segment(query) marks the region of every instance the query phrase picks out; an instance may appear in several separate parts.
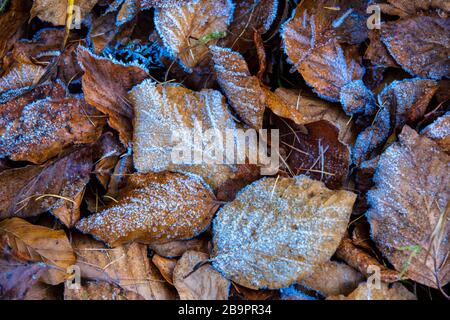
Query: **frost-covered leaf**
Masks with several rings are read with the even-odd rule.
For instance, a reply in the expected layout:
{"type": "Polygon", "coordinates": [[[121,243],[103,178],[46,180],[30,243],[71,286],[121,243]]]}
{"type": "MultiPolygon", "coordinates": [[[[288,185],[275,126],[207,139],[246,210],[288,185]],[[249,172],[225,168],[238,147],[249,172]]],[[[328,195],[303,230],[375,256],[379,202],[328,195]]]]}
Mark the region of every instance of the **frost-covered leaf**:
{"type": "Polygon", "coordinates": [[[342,294],[347,295],[357,288],[358,284],[364,280],[364,277],[354,269],[343,263],[339,263],[334,261],[329,261],[323,263],[316,267],[311,275],[300,281],[301,285],[319,292],[326,297],[329,296],[342,294]]]}
{"type": "Polygon", "coordinates": [[[440,117],[421,131],[421,134],[432,140],[434,140],[445,152],[450,153],[450,114],[448,111],[446,114],[440,117]]]}
{"type": "Polygon", "coordinates": [[[263,90],[257,77],[251,75],[244,59],[240,54],[229,49],[216,46],[210,46],[211,53],[218,82],[233,107],[244,122],[253,127],[258,129],[262,127],[262,123],[265,107],[265,95],[263,90]]]}
{"type": "Polygon", "coordinates": [[[173,277],[175,286],[177,290],[181,300],[228,300],[229,293],[231,282],[225,278],[208,264],[202,266],[197,269],[193,269],[200,263],[209,259],[209,255],[204,253],[193,251],[186,251],[178,261],[175,267],[173,277]]]}
{"type": "Polygon", "coordinates": [[[387,3],[379,3],[382,12],[390,15],[394,15],[402,17],[406,17],[415,15],[423,12],[428,13],[436,12],[438,14],[443,13],[450,14],[450,3],[446,0],[387,0],[387,3]]]}
{"type": "Polygon", "coordinates": [[[399,137],[399,142],[393,144],[383,153],[378,164],[377,173],[374,178],[375,186],[368,194],[368,199],[371,207],[366,214],[371,226],[372,237],[381,252],[399,272],[404,273],[413,280],[431,287],[438,287],[436,276],[439,277],[439,282],[442,287],[450,281],[450,262],[447,258],[450,247],[449,235],[450,225],[445,213],[450,199],[450,173],[449,169],[450,157],[446,154],[432,141],[425,137],[419,135],[406,125],[399,137]]]}
{"type": "Polygon", "coordinates": [[[152,264],[147,256],[147,247],[141,244],[135,243],[120,246],[113,249],[108,249],[101,243],[86,236],[75,234],[73,238],[73,244],[77,257],[77,264],[80,268],[82,278],[99,281],[104,281],[110,284],[115,285],[123,289],[141,297],[146,300],[163,300],[174,299],[175,297],[169,286],[160,275],[157,268],[152,264]]]}
{"type": "Polygon", "coordinates": [[[14,91],[21,88],[31,86],[36,84],[44,73],[46,68],[37,65],[26,63],[18,63],[13,65],[10,69],[1,74],[0,81],[0,92],[2,96],[8,91],[14,91]]]}
{"type": "Polygon", "coordinates": [[[51,267],[42,275],[42,280],[49,284],[55,285],[61,283],[67,277],[66,268],[76,263],[76,258],[68,239],[64,230],[53,230],[42,226],[34,225],[20,218],[11,218],[0,221],[0,235],[11,249],[14,254],[21,259],[31,262],[41,262],[51,267]]]}
{"type": "Polygon", "coordinates": [[[370,62],[379,68],[382,67],[399,67],[387,49],[385,45],[381,40],[381,35],[379,30],[373,29],[375,30],[370,30],[369,34],[369,38],[370,42],[364,55],[364,59],[372,60],[370,62]]]}
{"type": "Polygon", "coordinates": [[[110,283],[102,281],[87,281],[81,285],[79,289],[71,289],[66,286],[64,289],[64,300],[145,300],[142,296],[132,291],[129,291],[110,283]]]}
{"type": "Polygon", "coordinates": [[[387,23],[382,26],[381,31],[381,39],[398,64],[411,74],[424,78],[439,79],[450,75],[450,61],[448,58],[450,51],[450,20],[437,17],[419,16],[413,17],[387,23]]]}
{"type": "Polygon", "coordinates": [[[338,101],[341,88],[348,83],[354,80],[361,79],[364,73],[364,69],[361,65],[360,57],[355,46],[340,44],[333,30],[333,20],[324,13],[325,8],[313,14],[306,9],[302,2],[297,8],[294,17],[289,20],[284,26],[282,33],[285,51],[290,61],[300,73],[308,84],[312,86],[317,93],[323,98],[332,101],[338,101]]]}
{"type": "Polygon", "coordinates": [[[158,8],[155,13],[155,26],[163,41],[164,45],[173,56],[175,57],[189,70],[198,65],[208,55],[208,49],[205,43],[212,44],[217,42],[218,37],[211,37],[211,35],[220,35],[226,32],[228,26],[232,20],[233,8],[233,4],[228,0],[193,0],[186,3],[181,6],[158,8]]]}
{"type": "Polygon", "coordinates": [[[350,150],[344,143],[340,142],[338,137],[339,131],[336,127],[326,120],[311,123],[304,125],[306,132],[302,132],[302,128],[286,119],[279,118],[273,120],[280,132],[280,145],[286,150],[283,163],[288,166],[283,170],[286,170],[292,175],[304,174],[313,178],[324,182],[326,186],[333,189],[340,188],[347,178],[349,172],[350,160],[350,150]]]}
{"type": "Polygon", "coordinates": [[[357,80],[349,83],[343,87],[340,93],[340,100],[344,110],[348,116],[359,115],[372,116],[376,113],[376,103],[375,98],[373,94],[364,84],[362,80],[357,80]]]}
{"type": "Polygon", "coordinates": [[[317,265],[329,260],[334,253],[345,231],[356,196],[352,193],[344,190],[334,191],[327,189],[321,182],[309,179],[305,176],[297,176],[293,178],[264,178],[245,188],[233,202],[226,204],[218,213],[213,224],[214,240],[214,252],[212,256],[212,265],[231,280],[249,288],[280,288],[285,287],[310,275],[317,265]]]}
{"type": "MultiPolygon", "coordinates": [[[[33,6],[31,10],[31,18],[37,17],[43,21],[52,23],[54,25],[61,26],[66,24],[66,19],[68,8],[68,1],[52,0],[34,0],[33,6]]],[[[74,15],[80,14],[79,15],[80,20],[87,14],[88,14],[97,2],[99,0],[75,0],[74,4],[79,12],[75,11],[74,15]]]]}
{"type": "MultiPolygon", "coordinates": [[[[7,157],[16,161],[28,161],[39,164],[59,154],[65,148],[72,145],[91,143],[97,140],[101,133],[103,123],[102,118],[96,117],[99,113],[82,99],[74,97],[69,97],[61,99],[53,99],[49,97],[44,99],[34,101],[24,106],[16,105],[18,116],[4,124],[0,133],[0,157],[7,157]]],[[[10,111],[0,109],[2,113],[10,111]]]]}
{"type": "Polygon", "coordinates": [[[365,282],[359,285],[357,289],[347,296],[341,295],[328,297],[328,300],[417,300],[416,296],[412,293],[407,290],[404,286],[399,283],[395,283],[391,286],[385,283],[381,282],[379,288],[378,288],[365,282]]]}
{"type": "Polygon", "coordinates": [[[129,98],[135,109],[133,144],[135,168],[140,172],[158,172],[166,170],[191,172],[202,176],[212,188],[216,189],[238,170],[233,164],[224,164],[220,157],[225,151],[225,145],[215,144],[217,153],[203,153],[203,148],[208,142],[197,143],[191,136],[194,130],[206,132],[209,128],[218,132],[217,136],[226,137],[226,130],[236,130],[236,125],[228,109],[223,96],[218,91],[206,89],[199,92],[195,92],[177,85],[157,85],[148,79],[134,88],[130,93],[129,98]],[[184,150],[188,149],[196,155],[200,156],[200,164],[186,163],[175,163],[172,158],[174,153],[178,151],[181,142],[184,150]],[[184,137],[173,134],[183,132],[184,137]]]}
{"type": "Polygon", "coordinates": [[[172,173],[164,173],[134,174],[128,179],[129,190],[120,197],[115,204],[101,212],[90,216],[79,221],[76,226],[80,230],[85,233],[89,233],[113,247],[135,240],[149,243],[154,242],[163,243],[172,240],[179,240],[192,238],[205,230],[208,226],[218,206],[213,193],[204,183],[200,177],[190,174],[172,173]]]}
{"type": "Polygon", "coordinates": [[[84,95],[87,102],[108,116],[108,122],[112,128],[118,131],[122,143],[127,147],[131,141],[132,133],[132,127],[133,109],[127,98],[128,91],[143,80],[148,77],[148,73],[138,65],[128,65],[92,54],[88,49],[80,47],[78,51],[78,59],[84,71],[82,82],[84,95]]]}
{"type": "Polygon", "coordinates": [[[292,110],[288,118],[299,124],[306,124],[316,122],[321,120],[325,120],[331,123],[339,129],[339,140],[350,146],[353,144],[357,134],[351,124],[350,119],[341,109],[323,100],[306,96],[303,96],[301,91],[282,88],[275,89],[275,94],[292,110]]]}
{"type": "Polygon", "coordinates": [[[419,120],[424,114],[428,105],[439,86],[436,81],[417,78],[400,81],[395,81],[385,87],[378,97],[378,110],[373,121],[372,125],[367,128],[359,134],[353,150],[352,157],[355,164],[360,165],[363,161],[371,159],[379,150],[384,145],[388,138],[395,129],[401,129],[406,123],[413,123],[419,120]]]}
{"type": "Polygon", "coordinates": [[[84,148],[82,149],[76,149],[72,152],[63,156],[60,158],[43,166],[28,166],[20,168],[5,170],[0,173],[0,218],[16,216],[24,218],[37,215],[49,210],[63,222],[67,227],[72,227],[74,223],[78,221],[80,217],[80,205],[84,189],[89,180],[92,166],[92,157],[90,148],[84,148]]]}

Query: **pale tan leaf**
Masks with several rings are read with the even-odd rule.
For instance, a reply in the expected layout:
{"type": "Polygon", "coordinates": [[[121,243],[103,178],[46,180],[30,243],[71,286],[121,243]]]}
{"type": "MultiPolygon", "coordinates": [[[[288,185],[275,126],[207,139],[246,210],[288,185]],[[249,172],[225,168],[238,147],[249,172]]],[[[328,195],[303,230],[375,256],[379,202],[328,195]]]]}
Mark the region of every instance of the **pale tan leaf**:
{"type": "MultiPolygon", "coordinates": [[[[66,19],[68,8],[68,1],[52,0],[34,0],[33,6],[31,10],[31,17],[39,17],[42,21],[49,22],[57,26],[61,26],[66,24],[66,19]]],[[[97,2],[99,0],[75,0],[74,5],[78,7],[79,13],[79,18],[81,19],[87,14],[88,14],[97,2]]],[[[78,14],[76,10],[74,15],[78,14]]]]}
{"type": "Polygon", "coordinates": [[[250,288],[280,288],[285,287],[311,274],[317,265],[329,260],[335,251],[346,229],[356,195],[344,190],[334,191],[327,189],[321,182],[302,176],[291,178],[264,178],[246,187],[233,202],[226,204],[218,213],[213,225],[214,237],[214,252],[212,256],[213,266],[233,281],[250,288]]]}
{"type": "Polygon", "coordinates": [[[64,289],[64,300],[131,300],[145,300],[142,296],[132,291],[126,290],[118,286],[102,281],[88,281],[81,285],[79,289],[70,289],[66,286],[64,289]]]}
{"type": "Polygon", "coordinates": [[[156,254],[154,254],[152,258],[152,261],[156,267],[157,267],[161,274],[167,282],[173,285],[173,273],[178,260],[174,259],[171,259],[162,257],[156,254]]]}
{"type": "Polygon", "coordinates": [[[369,283],[364,282],[359,285],[357,289],[347,296],[342,295],[336,296],[331,296],[326,299],[331,300],[417,300],[416,296],[410,292],[402,285],[398,283],[393,284],[391,288],[388,284],[382,282],[379,289],[373,286],[369,286],[369,283]]]}
{"type": "Polygon", "coordinates": [[[230,286],[231,282],[225,278],[208,264],[197,268],[198,264],[209,259],[209,255],[204,253],[193,251],[186,251],[177,263],[173,274],[174,284],[180,296],[180,300],[227,300],[229,295],[230,286]]]}
{"type": "Polygon", "coordinates": [[[206,253],[208,253],[208,238],[200,236],[189,240],[177,240],[159,244],[158,243],[150,244],[149,247],[159,255],[163,257],[170,258],[179,257],[183,255],[185,251],[191,250],[206,253]]]}

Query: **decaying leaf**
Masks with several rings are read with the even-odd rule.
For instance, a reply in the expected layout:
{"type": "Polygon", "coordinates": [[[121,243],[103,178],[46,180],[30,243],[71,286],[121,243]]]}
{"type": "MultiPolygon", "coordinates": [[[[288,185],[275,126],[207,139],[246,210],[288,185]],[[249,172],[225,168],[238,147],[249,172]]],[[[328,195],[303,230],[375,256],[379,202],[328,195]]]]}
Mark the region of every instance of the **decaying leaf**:
{"type": "Polygon", "coordinates": [[[256,76],[251,76],[246,63],[243,57],[239,53],[231,51],[230,49],[216,46],[209,46],[211,51],[218,82],[225,93],[231,105],[246,124],[258,129],[262,127],[262,123],[265,107],[265,95],[261,88],[259,80],[256,76]]]}
{"type": "Polygon", "coordinates": [[[300,73],[308,84],[312,86],[317,93],[323,98],[330,101],[338,101],[341,88],[351,81],[361,79],[364,73],[364,69],[361,65],[361,60],[357,52],[357,47],[350,45],[346,45],[340,44],[333,30],[333,26],[335,23],[339,25],[345,17],[345,13],[339,18],[333,21],[333,19],[325,13],[326,9],[319,6],[316,7],[318,11],[312,14],[307,8],[308,1],[303,1],[297,8],[294,16],[284,25],[282,33],[285,49],[290,61],[300,73]]]}
{"type": "Polygon", "coordinates": [[[84,189],[89,180],[92,166],[92,152],[89,147],[81,149],[76,149],[58,159],[43,166],[29,166],[6,170],[0,173],[0,218],[3,218],[15,216],[24,218],[40,214],[49,210],[63,222],[66,226],[71,227],[80,219],[80,205],[84,189]]]}
{"type": "Polygon", "coordinates": [[[369,31],[369,36],[370,42],[365,53],[364,58],[370,60],[372,64],[376,65],[378,68],[383,67],[383,68],[390,67],[398,67],[398,65],[390,54],[385,45],[381,40],[381,35],[379,30],[374,29],[369,31]]]}
{"type": "Polygon", "coordinates": [[[406,125],[399,137],[399,142],[392,144],[382,155],[378,164],[377,173],[374,178],[375,187],[367,193],[371,207],[366,214],[371,226],[371,232],[373,239],[383,254],[398,271],[417,282],[433,287],[443,286],[450,281],[450,263],[447,256],[450,249],[449,235],[448,204],[450,198],[449,187],[450,182],[449,165],[450,157],[439,148],[436,143],[420,135],[406,125]]]}
{"type": "MultiPolygon", "coordinates": [[[[33,6],[31,10],[31,18],[38,16],[41,20],[60,26],[66,24],[66,19],[69,3],[68,5],[68,1],[52,0],[34,0],[33,6]]],[[[74,3],[77,9],[76,9],[74,14],[78,15],[77,19],[82,19],[94,6],[98,0],[75,0],[74,3]]]]}
{"type": "Polygon", "coordinates": [[[64,293],[64,300],[145,300],[142,296],[132,291],[129,291],[113,284],[108,283],[103,281],[87,281],[86,283],[81,285],[79,289],[70,289],[65,286],[64,293]]]}
{"type": "Polygon", "coordinates": [[[30,262],[41,262],[49,267],[47,271],[41,275],[41,279],[46,283],[54,285],[61,283],[67,277],[66,268],[76,263],[76,258],[71,246],[65,233],[63,230],[53,230],[42,226],[34,225],[20,218],[11,218],[0,221],[0,235],[17,258],[30,262]]]}
{"type": "Polygon", "coordinates": [[[285,287],[311,274],[315,266],[330,259],[338,245],[346,229],[355,197],[353,193],[346,191],[333,191],[326,188],[321,182],[309,179],[305,176],[297,176],[293,178],[264,178],[243,189],[234,201],[225,205],[218,213],[214,221],[214,252],[212,256],[212,265],[231,280],[249,288],[280,288],[285,287]]]}
{"type": "Polygon", "coordinates": [[[382,11],[383,12],[390,15],[394,15],[402,17],[407,17],[411,15],[415,15],[422,12],[432,11],[437,10],[435,11],[441,10],[445,13],[450,13],[450,3],[445,0],[432,0],[428,1],[418,0],[387,0],[387,3],[381,3],[379,4],[382,11]]]}
{"type": "Polygon", "coordinates": [[[137,240],[149,243],[154,242],[162,243],[172,240],[179,240],[192,238],[207,228],[218,206],[213,193],[205,184],[201,178],[192,174],[166,173],[133,174],[129,179],[129,191],[125,193],[110,208],[81,220],[75,226],[84,233],[89,233],[113,247],[130,241],[137,240]]]}
{"type": "Polygon", "coordinates": [[[416,296],[410,292],[402,285],[398,283],[395,283],[391,285],[381,282],[379,289],[372,284],[371,286],[369,283],[361,283],[356,290],[347,296],[341,295],[337,296],[333,296],[326,298],[329,300],[417,300],[416,296]]]}
{"type": "Polygon", "coordinates": [[[163,257],[170,258],[179,257],[183,255],[186,251],[190,250],[199,252],[208,253],[208,240],[205,236],[201,236],[188,240],[177,240],[171,241],[164,243],[158,244],[160,243],[153,243],[148,246],[159,255],[163,257]]]}
{"type": "Polygon", "coordinates": [[[384,24],[381,30],[381,39],[398,64],[411,74],[424,78],[439,79],[450,75],[450,62],[448,58],[450,50],[450,20],[437,17],[421,16],[415,16],[384,24]]]}
{"type": "Polygon", "coordinates": [[[364,278],[359,272],[345,264],[333,261],[329,261],[321,264],[316,267],[311,275],[300,281],[300,284],[308,288],[313,289],[319,292],[325,297],[330,296],[343,294],[344,295],[350,294],[359,284],[364,278]]]}
{"type": "Polygon", "coordinates": [[[38,281],[30,287],[30,288],[27,292],[24,298],[24,300],[60,300],[62,296],[62,291],[60,287],[58,286],[54,286],[38,281]]]}
{"type": "Polygon", "coordinates": [[[340,93],[340,101],[346,114],[350,116],[356,115],[373,116],[376,112],[376,103],[375,98],[372,92],[365,85],[362,80],[356,80],[349,83],[343,87],[340,93]]]}
{"type": "Polygon", "coordinates": [[[225,278],[208,264],[197,268],[199,263],[206,261],[209,257],[207,254],[194,251],[186,251],[177,263],[173,272],[174,285],[177,290],[181,300],[227,300],[228,298],[231,282],[225,278]]]}
{"type": "Polygon", "coordinates": [[[45,69],[40,66],[28,63],[17,63],[12,66],[8,69],[1,73],[0,82],[0,91],[2,99],[6,92],[14,93],[18,89],[31,86],[36,84],[44,73],[45,69]]]}
{"type": "Polygon", "coordinates": [[[76,234],[73,238],[73,242],[74,250],[77,256],[77,264],[80,268],[82,278],[93,280],[102,281],[118,286],[125,290],[132,292],[140,296],[146,300],[160,300],[173,299],[174,296],[169,286],[160,275],[156,267],[152,264],[147,256],[147,247],[141,244],[135,243],[120,246],[113,249],[108,249],[101,243],[86,236],[76,234]]]}
{"type": "Polygon", "coordinates": [[[86,101],[100,111],[109,116],[108,121],[111,127],[118,131],[120,136],[121,142],[127,147],[131,141],[132,133],[132,127],[133,109],[130,103],[127,99],[127,92],[133,87],[149,76],[147,72],[139,66],[135,65],[126,65],[106,58],[100,57],[91,53],[87,49],[80,47],[78,51],[78,59],[85,73],[82,79],[83,90],[86,101]]]}
{"type": "Polygon", "coordinates": [[[445,152],[450,153],[450,114],[448,111],[446,114],[440,117],[421,131],[421,134],[432,140],[434,140],[445,152]]]}
{"type": "Polygon", "coordinates": [[[162,8],[158,8],[155,13],[155,26],[165,45],[173,57],[175,57],[189,70],[195,67],[207,56],[208,52],[207,44],[215,44],[219,38],[226,34],[226,30],[232,19],[233,9],[233,5],[231,1],[227,0],[198,0],[196,1],[189,1],[180,6],[162,8]]]}
{"type": "Polygon", "coordinates": [[[153,264],[157,267],[161,274],[167,282],[173,285],[173,273],[178,260],[174,259],[166,258],[160,256],[156,254],[154,254],[152,258],[152,260],[153,264]]]}
{"type": "MultiPolygon", "coordinates": [[[[129,98],[135,109],[133,144],[135,168],[140,172],[158,172],[166,170],[191,172],[202,176],[212,188],[216,189],[238,170],[233,164],[222,164],[224,159],[220,156],[225,154],[225,141],[215,143],[218,137],[227,138],[226,130],[231,130],[235,131],[237,127],[228,109],[223,96],[217,91],[209,89],[195,92],[177,85],[157,85],[149,80],[146,80],[131,91],[129,98]],[[201,141],[197,141],[193,136],[201,132],[205,132],[210,129],[215,132],[216,136],[211,138],[215,144],[210,146],[207,135],[200,137],[201,141]],[[201,160],[196,164],[191,158],[192,153],[201,160]],[[191,154],[185,154],[182,150],[190,150],[191,154]],[[174,159],[175,154],[182,159],[174,159]],[[202,152],[210,148],[211,152],[202,152]],[[186,159],[187,164],[182,160],[186,159]]],[[[231,143],[227,139],[226,143],[231,143]]]]}

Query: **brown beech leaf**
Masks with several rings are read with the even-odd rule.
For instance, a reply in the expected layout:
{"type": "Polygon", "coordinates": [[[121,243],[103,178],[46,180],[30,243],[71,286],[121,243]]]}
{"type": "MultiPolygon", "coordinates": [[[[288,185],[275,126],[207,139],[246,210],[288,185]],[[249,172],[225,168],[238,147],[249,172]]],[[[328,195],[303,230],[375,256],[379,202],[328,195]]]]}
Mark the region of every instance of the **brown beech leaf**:
{"type": "Polygon", "coordinates": [[[364,58],[370,60],[372,64],[376,65],[378,67],[399,67],[398,65],[390,54],[385,45],[381,40],[381,35],[379,30],[374,29],[369,31],[369,38],[370,42],[365,53],[364,58]]]}
{"type": "Polygon", "coordinates": [[[387,0],[387,3],[379,3],[382,12],[387,14],[392,15],[403,17],[407,17],[411,15],[415,15],[421,12],[442,10],[446,14],[450,13],[450,3],[445,0],[432,0],[428,1],[418,0],[387,0]]]}
{"type": "MultiPolygon", "coordinates": [[[[2,32],[0,32],[0,67],[2,63],[1,61],[6,53],[11,49],[14,44],[25,32],[25,24],[29,17],[30,5],[29,1],[15,0],[11,0],[9,6],[6,11],[0,14],[0,24],[2,27],[2,32]]],[[[8,2],[4,2],[2,3],[8,5],[8,2]]]]}
{"type": "Polygon", "coordinates": [[[448,165],[450,157],[439,148],[435,142],[418,134],[406,125],[399,137],[399,142],[392,144],[382,155],[378,164],[377,173],[374,179],[375,187],[368,192],[368,199],[371,207],[366,214],[371,226],[371,234],[378,248],[383,254],[398,271],[415,281],[436,288],[444,285],[450,281],[450,263],[447,257],[450,247],[448,239],[450,225],[447,216],[450,197],[450,174],[448,165]]]}
{"type": "Polygon", "coordinates": [[[42,275],[41,279],[46,283],[54,285],[61,283],[67,278],[66,268],[76,263],[76,258],[71,246],[65,233],[63,230],[53,230],[42,226],[34,225],[20,218],[11,218],[0,221],[0,235],[18,258],[31,262],[41,262],[49,266],[49,269],[42,275]]]}
{"type": "Polygon", "coordinates": [[[127,92],[134,86],[143,80],[148,77],[148,73],[140,67],[135,65],[126,65],[93,54],[85,48],[79,47],[78,54],[78,58],[85,73],[84,74],[82,80],[83,91],[87,102],[108,116],[108,122],[112,128],[118,131],[122,143],[127,147],[131,141],[132,133],[132,127],[133,109],[127,98],[127,92]]]}
{"type": "Polygon", "coordinates": [[[13,63],[11,67],[0,73],[0,91],[2,100],[6,92],[10,92],[14,93],[15,90],[25,87],[29,87],[36,84],[44,73],[46,68],[33,64],[20,62],[18,63],[13,63]]]}
{"type": "Polygon", "coordinates": [[[178,59],[182,65],[189,70],[195,67],[208,55],[208,49],[205,43],[214,44],[217,42],[217,35],[225,34],[226,30],[232,19],[233,9],[233,5],[230,1],[224,0],[200,0],[196,1],[189,1],[180,6],[162,8],[158,8],[155,13],[155,26],[165,46],[173,57],[178,59]]]}
{"type": "Polygon", "coordinates": [[[218,213],[213,223],[214,241],[213,266],[228,278],[239,284],[252,289],[268,288],[273,289],[286,287],[310,275],[318,264],[328,261],[334,253],[345,231],[356,196],[352,193],[344,190],[334,191],[327,189],[324,184],[302,175],[291,178],[264,178],[250,185],[240,192],[235,200],[225,205],[218,213]]]}
{"type": "Polygon", "coordinates": [[[229,300],[250,300],[254,301],[259,300],[261,301],[266,300],[278,300],[280,295],[279,290],[253,290],[239,285],[232,282],[232,286],[230,291],[230,295],[229,300]]]}
{"type": "MultiPolygon", "coordinates": [[[[295,67],[309,85],[313,87],[315,92],[321,97],[330,101],[338,101],[341,88],[348,83],[354,80],[361,79],[364,73],[364,69],[361,64],[360,58],[356,47],[352,45],[341,45],[333,30],[333,19],[325,12],[330,11],[316,4],[316,12],[312,13],[307,9],[308,1],[303,1],[297,8],[295,14],[284,26],[282,33],[285,51],[290,61],[295,67]]],[[[342,17],[345,17],[345,12],[342,17]]]]}
{"type": "Polygon", "coordinates": [[[153,264],[157,267],[161,274],[167,282],[173,285],[173,273],[178,260],[174,259],[166,258],[160,256],[156,254],[154,254],[152,258],[152,260],[153,264]]]}
{"type": "Polygon", "coordinates": [[[6,170],[0,173],[0,218],[16,216],[25,218],[39,214],[49,210],[63,222],[66,226],[71,227],[80,219],[80,206],[85,187],[89,180],[92,166],[92,153],[90,148],[84,148],[82,149],[77,149],[43,166],[29,166],[6,170]]]}
{"type": "Polygon", "coordinates": [[[177,290],[181,300],[228,300],[231,282],[225,278],[208,264],[198,267],[199,263],[209,260],[209,255],[200,252],[192,251],[186,251],[178,261],[173,272],[174,285],[177,290]]]}
{"type": "Polygon", "coordinates": [[[434,141],[448,154],[450,153],[450,114],[448,111],[446,114],[436,119],[436,120],[421,131],[421,134],[434,141]]]}
{"type": "Polygon", "coordinates": [[[346,295],[352,292],[359,284],[364,278],[359,272],[345,264],[333,261],[329,261],[321,264],[316,267],[311,275],[300,281],[301,285],[319,292],[325,297],[330,296],[343,294],[346,295]]]}
{"type": "Polygon", "coordinates": [[[217,144],[213,153],[204,152],[203,147],[207,142],[198,143],[192,138],[194,130],[205,132],[210,129],[219,131],[222,137],[226,138],[226,130],[236,130],[237,127],[228,109],[223,96],[218,91],[206,89],[199,92],[195,92],[177,85],[168,84],[164,85],[157,85],[150,80],[146,80],[131,90],[129,98],[135,109],[133,144],[134,158],[134,165],[139,172],[158,172],[166,170],[191,172],[200,175],[215,190],[238,170],[235,164],[223,164],[224,160],[219,157],[225,153],[225,146],[217,144]],[[195,155],[200,155],[200,164],[193,164],[191,159],[187,159],[189,164],[173,162],[173,155],[188,149],[195,155]]]}
{"type": "Polygon", "coordinates": [[[267,105],[274,111],[274,113],[283,118],[287,118],[292,120],[297,124],[306,124],[316,122],[321,120],[325,120],[333,124],[337,128],[339,129],[339,140],[350,146],[354,143],[357,133],[351,124],[350,119],[341,109],[323,100],[302,95],[302,91],[279,88],[274,92],[288,109],[281,113],[273,108],[271,103],[267,105]]]}
{"type": "Polygon", "coordinates": [[[129,179],[130,189],[109,208],[99,213],[90,216],[77,223],[77,228],[85,233],[89,233],[113,247],[129,241],[137,240],[149,243],[154,242],[162,243],[172,240],[179,240],[192,238],[206,229],[209,225],[213,215],[217,209],[214,195],[200,177],[191,174],[171,173],[147,174],[134,174],[129,179]]]}
{"type": "Polygon", "coordinates": [[[417,300],[416,296],[412,293],[407,290],[404,286],[399,283],[395,283],[391,285],[381,282],[379,289],[373,285],[370,286],[368,283],[364,282],[359,285],[358,288],[351,293],[347,296],[341,295],[328,297],[327,300],[417,300]]]}
{"type": "Polygon", "coordinates": [[[237,172],[231,176],[228,180],[218,187],[216,195],[218,200],[223,201],[232,201],[240,190],[249,184],[257,180],[261,177],[260,174],[260,168],[256,165],[248,164],[238,166],[237,172]]]}
{"type": "Polygon", "coordinates": [[[30,287],[30,288],[27,292],[24,298],[24,300],[61,300],[62,295],[62,291],[60,287],[58,286],[54,286],[46,284],[42,282],[38,281],[30,287]]]}
{"type": "Polygon", "coordinates": [[[72,97],[61,99],[54,99],[48,98],[35,101],[23,107],[20,113],[20,116],[13,119],[7,123],[3,132],[0,132],[0,157],[7,157],[16,161],[28,161],[39,164],[44,162],[60,153],[64,148],[74,144],[80,144],[91,143],[97,140],[101,133],[102,127],[102,119],[94,116],[98,115],[95,109],[87,104],[84,100],[72,97]]]}
{"type": "Polygon", "coordinates": [[[132,291],[126,290],[118,286],[102,281],[88,281],[81,285],[79,289],[70,289],[67,287],[65,287],[64,292],[64,300],[145,300],[142,296],[132,291]]]}
{"type": "Polygon", "coordinates": [[[256,76],[251,76],[246,63],[243,57],[239,53],[231,51],[230,49],[216,46],[209,46],[211,51],[218,82],[225,93],[231,105],[246,124],[258,129],[262,127],[262,123],[265,107],[265,95],[261,88],[259,80],[256,76]]]}
{"type": "Polygon", "coordinates": [[[437,17],[418,16],[413,17],[387,23],[382,26],[381,31],[381,39],[398,64],[402,66],[405,70],[414,75],[426,78],[439,79],[450,75],[450,61],[448,57],[450,50],[450,20],[437,17]]]}
{"type": "MultiPolygon", "coordinates": [[[[53,23],[51,24],[61,26],[66,24],[66,19],[68,8],[68,1],[50,0],[34,0],[33,6],[31,10],[31,18],[37,17],[43,21],[53,23]]],[[[99,0],[75,0],[74,5],[78,8],[81,20],[86,14],[88,14],[97,2],[99,0]]]]}
{"type": "Polygon", "coordinates": [[[204,236],[200,236],[189,240],[176,240],[164,243],[158,244],[160,243],[153,243],[148,246],[159,255],[163,257],[170,258],[179,257],[183,255],[185,251],[191,250],[206,253],[208,253],[208,239],[204,236]]]}
{"type": "Polygon", "coordinates": [[[228,29],[227,36],[219,41],[219,46],[228,47],[238,52],[245,53],[253,44],[251,40],[255,29],[258,33],[262,34],[266,33],[270,28],[276,18],[279,2],[271,0],[236,0],[233,15],[233,19],[228,29]]]}
{"type": "Polygon", "coordinates": [[[422,118],[433,96],[439,87],[436,81],[417,78],[398,81],[394,81],[383,89],[378,98],[378,111],[371,126],[370,126],[360,133],[355,143],[352,155],[354,163],[359,165],[364,161],[373,158],[379,150],[385,143],[394,130],[400,130],[406,123],[411,124],[422,118]]]}
{"type": "Polygon", "coordinates": [[[274,120],[280,131],[280,145],[287,151],[283,162],[287,167],[288,172],[292,175],[304,174],[313,178],[324,182],[328,188],[336,189],[342,186],[347,178],[349,172],[350,160],[350,150],[346,145],[339,141],[338,136],[339,132],[337,128],[329,122],[325,120],[311,123],[305,125],[306,133],[302,132],[298,125],[287,119],[278,118],[274,120]]]}
{"type": "Polygon", "coordinates": [[[40,277],[49,268],[45,263],[33,263],[15,256],[14,252],[8,246],[8,241],[7,236],[3,235],[0,238],[0,300],[23,300],[32,287],[38,282],[40,277]]]}
{"type": "Polygon", "coordinates": [[[93,280],[102,281],[118,286],[124,290],[131,292],[141,297],[146,300],[163,300],[174,299],[174,295],[170,287],[164,280],[159,273],[157,268],[152,264],[147,256],[147,247],[141,244],[135,243],[120,246],[113,249],[108,249],[101,243],[86,236],[76,234],[73,238],[73,244],[77,257],[77,264],[80,268],[82,278],[93,280]]]}

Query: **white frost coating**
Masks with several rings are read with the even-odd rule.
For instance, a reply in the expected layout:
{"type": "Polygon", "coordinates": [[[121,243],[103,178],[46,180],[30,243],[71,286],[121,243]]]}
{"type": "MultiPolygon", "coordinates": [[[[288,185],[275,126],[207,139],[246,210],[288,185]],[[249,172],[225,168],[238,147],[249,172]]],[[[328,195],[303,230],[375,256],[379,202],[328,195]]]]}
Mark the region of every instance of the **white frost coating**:
{"type": "Polygon", "coordinates": [[[346,229],[356,195],[347,191],[333,191],[326,188],[323,183],[302,175],[292,178],[264,178],[248,186],[240,192],[234,201],[224,206],[218,213],[213,223],[214,241],[213,266],[233,281],[250,288],[269,288],[274,289],[288,286],[309,275],[317,264],[327,261],[334,253],[346,229]]]}

